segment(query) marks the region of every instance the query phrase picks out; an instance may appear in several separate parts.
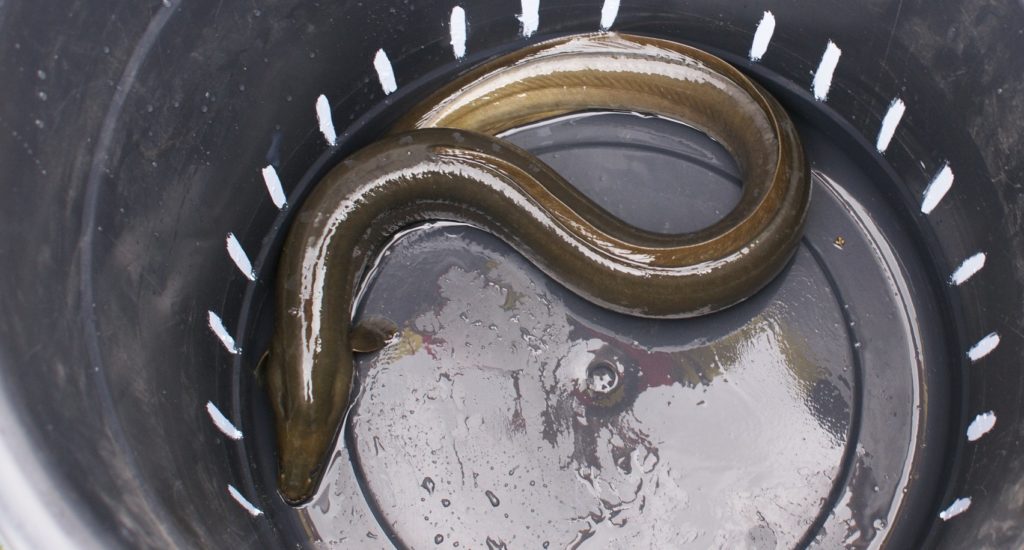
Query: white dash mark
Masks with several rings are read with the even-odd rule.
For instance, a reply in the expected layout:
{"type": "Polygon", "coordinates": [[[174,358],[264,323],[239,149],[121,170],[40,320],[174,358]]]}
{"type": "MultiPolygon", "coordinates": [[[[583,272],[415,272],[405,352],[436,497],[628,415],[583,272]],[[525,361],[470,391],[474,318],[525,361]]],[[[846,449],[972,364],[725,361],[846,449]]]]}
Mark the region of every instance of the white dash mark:
{"type": "Polygon", "coordinates": [[[522,37],[530,37],[535,33],[539,26],[539,6],[540,0],[521,0],[522,13],[517,17],[522,25],[522,37]]]}
{"type": "Polygon", "coordinates": [[[256,517],[263,515],[263,512],[242,495],[235,487],[229,484],[228,486],[228,491],[232,498],[246,510],[251,516],[256,517]]]}
{"type": "Polygon", "coordinates": [[[994,332],[992,332],[980,340],[968,350],[967,355],[972,362],[976,362],[990,353],[1000,344],[1000,338],[998,334],[994,332]]]}
{"type": "Polygon", "coordinates": [[[925,190],[923,194],[923,200],[921,206],[921,213],[930,214],[950,189],[954,180],[954,175],[949,165],[947,163],[934,178],[925,190]]]}
{"type": "Polygon", "coordinates": [[[280,178],[272,165],[268,165],[262,169],[262,175],[267,189],[273,202],[278,209],[282,209],[287,207],[287,203],[280,178]]]}
{"type": "Polygon", "coordinates": [[[876,142],[876,148],[880,153],[884,153],[888,147],[905,112],[906,107],[903,101],[896,97],[891,103],[883,119],[876,142]]]}
{"type": "Polygon", "coordinates": [[[383,49],[378,49],[375,55],[373,63],[379,79],[382,89],[385,94],[390,94],[397,90],[397,85],[391,63],[386,53],[383,49]]]}
{"type": "Polygon", "coordinates": [[[813,78],[813,92],[816,99],[820,101],[826,101],[830,89],[834,73],[841,55],[841,51],[830,39],[813,78]]]}
{"type": "Polygon", "coordinates": [[[963,261],[950,277],[950,284],[959,285],[967,281],[984,267],[986,260],[986,254],[982,252],[978,252],[963,261]]]}
{"type": "Polygon", "coordinates": [[[336,145],[337,135],[334,127],[330,105],[326,96],[322,94],[316,99],[316,112],[320,130],[327,142],[332,147],[336,145]]]}
{"type": "Polygon", "coordinates": [[[450,29],[451,43],[456,59],[461,59],[465,56],[467,29],[465,12],[463,8],[459,6],[455,6],[452,10],[450,18],[450,29]]]}
{"type": "Polygon", "coordinates": [[[620,5],[620,0],[605,0],[602,7],[601,14],[600,29],[606,31],[610,29],[617,17],[620,5]]]}
{"type": "Polygon", "coordinates": [[[212,401],[207,402],[206,409],[214,424],[221,432],[231,439],[240,441],[243,437],[243,433],[235,427],[233,423],[220,411],[212,401]]]}
{"type": "Polygon", "coordinates": [[[251,281],[256,281],[256,275],[251,264],[250,260],[235,235],[229,232],[226,239],[226,244],[229,255],[241,272],[251,281]]]}
{"type": "Polygon", "coordinates": [[[751,60],[756,62],[760,60],[766,52],[775,29],[776,23],[774,16],[770,11],[765,11],[762,18],[759,23],[754,35],[749,54],[751,60]]]}
{"type": "Polygon", "coordinates": [[[984,413],[978,414],[968,427],[966,434],[968,441],[976,441],[994,428],[996,421],[996,417],[993,411],[989,411],[984,413]]]}
{"type": "Polygon", "coordinates": [[[966,511],[971,505],[971,497],[966,497],[964,498],[959,498],[952,503],[948,508],[939,513],[939,516],[944,522],[966,511]]]}
{"type": "Polygon", "coordinates": [[[220,317],[211,311],[208,311],[208,322],[211,329],[220,340],[229,353],[238,354],[241,350],[236,347],[234,338],[229,334],[220,317]]]}

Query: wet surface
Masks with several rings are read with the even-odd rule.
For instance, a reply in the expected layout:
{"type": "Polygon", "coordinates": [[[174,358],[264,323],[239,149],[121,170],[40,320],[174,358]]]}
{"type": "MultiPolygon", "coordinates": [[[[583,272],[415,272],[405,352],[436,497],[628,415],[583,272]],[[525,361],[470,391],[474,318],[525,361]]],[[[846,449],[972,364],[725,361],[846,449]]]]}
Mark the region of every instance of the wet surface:
{"type": "MultiPolygon", "coordinates": [[[[402,335],[380,352],[363,357],[358,366],[360,392],[320,494],[300,513],[303,527],[313,540],[330,547],[387,546],[387,538],[407,547],[570,547],[785,548],[810,543],[826,548],[877,546],[898,521],[903,499],[912,497],[921,422],[924,355],[937,330],[913,302],[915,274],[912,247],[890,225],[892,215],[866,181],[823,136],[805,125],[800,129],[815,170],[815,187],[806,239],[789,267],[773,284],[745,303],[713,316],[677,321],[651,321],[614,314],[584,302],[551,281],[505,244],[473,228],[445,225],[414,231],[391,247],[365,296],[360,316],[385,316],[398,324],[402,335]]],[[[687,231],[708,225],[729,210],[740,193],[734,167],[722,149],[692,130],[666,121],[607,113],[535,126],[511,138],[534,152],[603,205],[630,223],[661,232],[687,231]]]]}

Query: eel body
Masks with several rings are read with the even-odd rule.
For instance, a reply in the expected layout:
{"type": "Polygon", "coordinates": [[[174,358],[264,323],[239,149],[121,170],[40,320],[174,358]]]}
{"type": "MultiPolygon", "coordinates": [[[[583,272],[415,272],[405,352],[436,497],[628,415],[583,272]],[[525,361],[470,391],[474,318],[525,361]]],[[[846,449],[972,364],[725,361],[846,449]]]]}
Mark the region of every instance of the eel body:
{"type": "Polygon", "coordinates": [[[667,41],[616,34],[577,35],[539,44],[496,59],[467,73],[414,108],[392,130],[392,134],[354,154],[330,171],[301,205],[284,246],[278,269],[276,323],[265,375],[277,422],[280,493],[291,504],[306,501],[314,494],[353,393],[353,349],[359,349],[351,326],[357,291],[376,257],[395,234],[422,221],[449,220],[468,223],[498,236],[567,288],[596,304],[627,314],[657,318],[680,318],[715,312],[748,298],[775,277],[791,257],[801,237],[809,200],[809,171],[795,128],[777,102],[733,67],[705,52],[667,41]],[[530,154],[495,137],[508,130],[564,114],[593,109],[634,111],[666,117],[696,127],[722,143],[737,161],[745,186],[737,206],[719,222],[697,232],[669,235],[640,230],[615,218],[530,154]]]}

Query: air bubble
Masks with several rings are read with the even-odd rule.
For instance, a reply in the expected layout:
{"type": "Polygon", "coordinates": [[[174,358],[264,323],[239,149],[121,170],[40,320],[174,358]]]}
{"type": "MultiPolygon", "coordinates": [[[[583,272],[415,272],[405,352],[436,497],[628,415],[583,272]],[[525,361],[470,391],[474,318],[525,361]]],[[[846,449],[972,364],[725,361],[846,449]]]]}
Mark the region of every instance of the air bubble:
{"type": "Polygon", "coordinates": [[[589,367],[587,373],[587,380],[588,388],[592,391],[600,393],[607,393],[613,390],[617,386],[618,380],[618,374],[613,366],[605,362],[599,362],[589,367]]]}
{"type": "Polygon", "coordinates": [[[487,546],[488,550],[507,550],[507,546],[505,542],[500,539],[496,540],[488,536],[485,541],[487,546]]]}
{"type": "Polygon", "coordinates": [[[431,495],[434,491],[435,487],[435,483],[433,479],[429,477],[425,477],[422,481],[420,486],[426,490],[431,495]]]}

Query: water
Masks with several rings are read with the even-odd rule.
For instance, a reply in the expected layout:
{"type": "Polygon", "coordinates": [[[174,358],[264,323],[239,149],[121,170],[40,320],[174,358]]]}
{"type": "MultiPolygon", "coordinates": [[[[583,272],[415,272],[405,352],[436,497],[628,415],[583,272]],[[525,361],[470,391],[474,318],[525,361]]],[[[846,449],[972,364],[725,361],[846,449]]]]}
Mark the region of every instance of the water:
{"type": "MultiPolygon", "coordinates": [[[[924,426],[929,415],[942,414],[944,403],[920,388],[940,393],[942,364],[933,348],[942,339],[930,306],[912,298],[928,294],[915,248],[871,182],[827,136],[801,121],[801,131],[815,170],[815,186],[806,238],[789,268],[763,292],[737,307],[705,318],[666,322],[632,318],[604,311],[570,294],[497,239],[465,226],[437,225],[410,232],[391,246],[364,293],[361,315],[384,315],[401,326],[401,338],[380,353],[363,358],[358,366],[360,393],[319,495],[298,514],[305,535],[325,546],[381,548],[389,539],[407,547],[571,547],[786,548],[808,542],[823,548],[878,546],[898,525],[898,515],[927,481],[924,426]]],[[[697,132],[664,120],[606,113],[536,125],[509,138],[531,150],[624,220],[654,231],[678,232],[704,227],[726,213],[740,196],[735,167],[722,148],[697,132]]]]}

